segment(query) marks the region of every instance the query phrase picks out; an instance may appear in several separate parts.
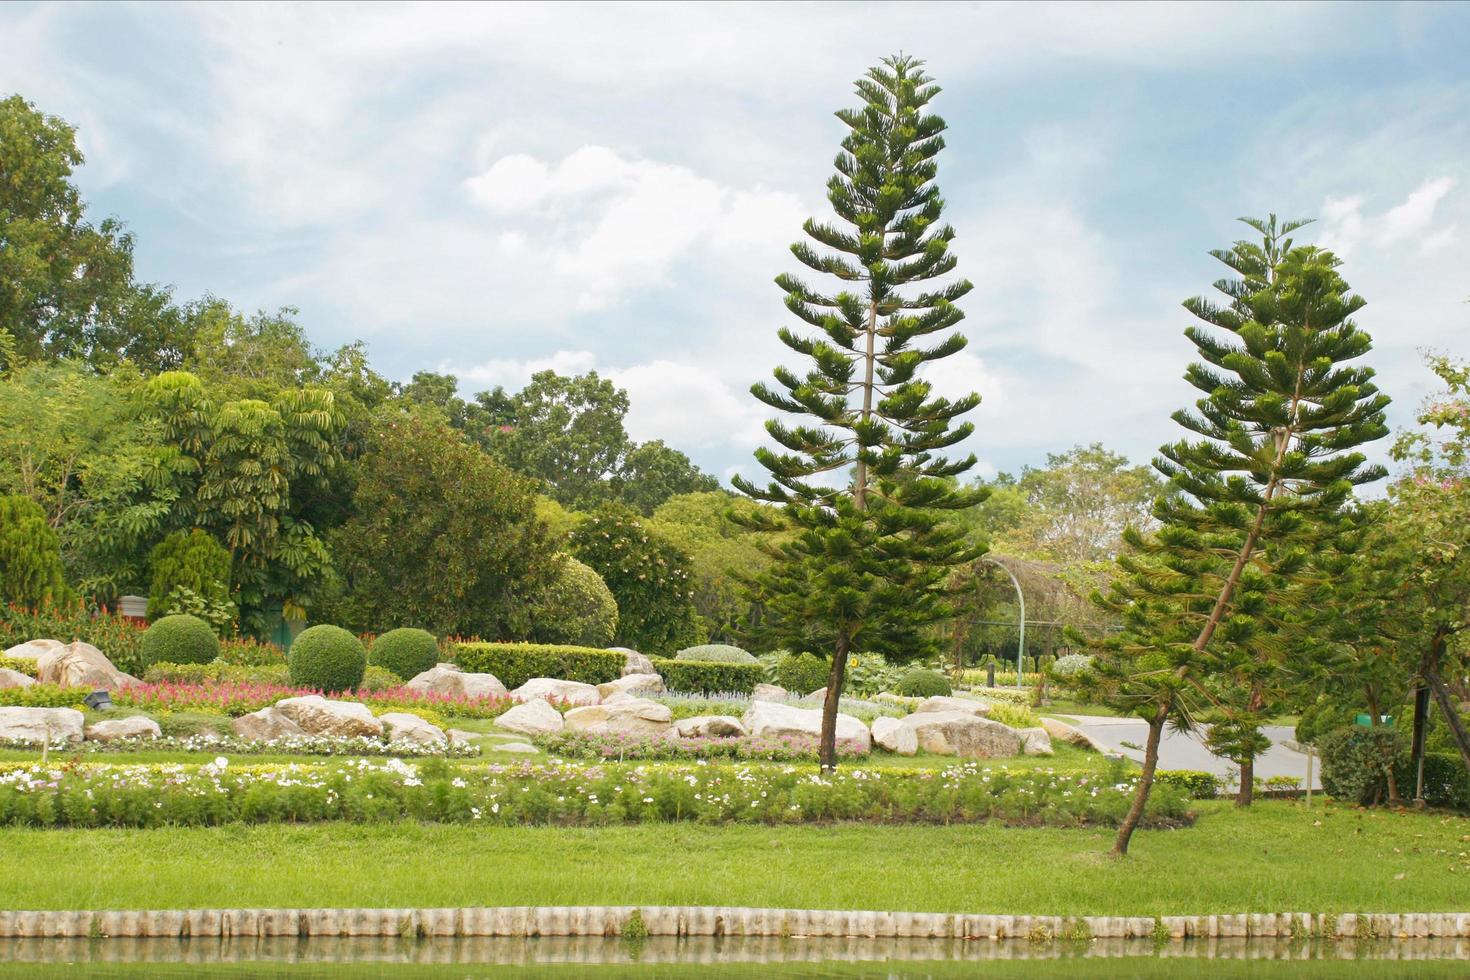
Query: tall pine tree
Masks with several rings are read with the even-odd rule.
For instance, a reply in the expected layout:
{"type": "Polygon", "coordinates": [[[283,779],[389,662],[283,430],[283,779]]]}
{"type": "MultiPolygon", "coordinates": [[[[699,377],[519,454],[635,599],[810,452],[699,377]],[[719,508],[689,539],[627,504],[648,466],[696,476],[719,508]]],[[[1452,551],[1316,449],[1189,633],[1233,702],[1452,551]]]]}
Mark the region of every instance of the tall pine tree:
{"type": "Polygon", "coordinates": [[[835,113],[849,129],[826,189],[838,223],[805,222],[804,231],[813,243],[797,242],[791,251],[808,269],[836,278],[839,292],[826,293],[789,274],[776,278],[791,312],[816,332],[781,329],[781,342],[811,363],[805,375],[781,365],[773,373],[779,387],[753,385],[754,396],[796,421],[769,421],[766,430],[783,451],[761,447],[755,455],[773,478],[763,489],[737,477],[735,485],[752,497],[781,505],[786,526],[795,532],[770,548],[774,563],[756,584],[780,633],[833,654],[824,707],[820,756],[823,769],[835,768],[835,723],[850,651],[923,653],[934,643],[924,628],[947,613],[945,582],[949,568],[977,557],[960,528],[942,519],[945,512],[977,504],[983,492],[958,489],[953,478],[975,464],[973,455],[953,462],[941,453],[972,434],[972,424],[954,421],[980,401],[976,394],[953,400],[936,395],[918,373],[925,364],[960,352],[967,340],[952,329],[964,316],[954,304],[973,288],[965,279],[949,277],[958,260],[948,251],[955,230],[939,223],[944,204],[935,181],[945,122],[925,109],[940,90],[915,58],[899,55],[884,60],[855,83],[862,105],[835,113]]]}
{"type": "Polygon", "coordinates": [[[1354,486],[1383,476],[1355,447],[1385,435],[1384,410],[1389,400],[1372,384],[1372,369],[1351,363],[1369,352],[1371,340],[1350,318],[1365,302],[1349,292],[1333,253],[1282,238],[1304,223],[1277,225],[1274,215],[1267,221],[1242,219],[1262,236],[1262,243],[1244,242],[1213,254],[1240,276],[1215,283],[1230,302],[1222,306],[1197,297],[1184,306],[1204,323],[1185,330],[1203,362],[1192,364],[1184,377],[1204,394],[1193,411],[1175,412],[1173,419],[1198,438],[1164,446],[1155,464],[1178,492],[1160,497],[1154,512],[1161,528],[1149,538],[1130,532],[1131,553],[1119,558],[1124,573],[1101,602],[1122,616],[1125,630],[1103,642],[1093,680],[1114,706],[1142,716],[1149,724],[1144,762],[1133,805],[1120,827],[1114,853],[1125,854],[1150,793],[1165,723],[1189,724],[1192,700],[1209,697],[1204,681],[1272,644],[1270,633],[1291,620],[1292,583],[1307,566],[1307,551],[1324,519],[1340,510],[1354,486]]]}

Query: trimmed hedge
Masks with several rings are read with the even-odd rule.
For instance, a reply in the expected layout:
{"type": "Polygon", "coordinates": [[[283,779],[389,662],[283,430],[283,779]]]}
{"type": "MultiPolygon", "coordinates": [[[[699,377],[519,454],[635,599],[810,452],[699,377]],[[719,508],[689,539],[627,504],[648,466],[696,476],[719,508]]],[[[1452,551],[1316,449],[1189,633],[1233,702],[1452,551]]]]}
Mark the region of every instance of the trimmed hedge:
{"type": "MultiPolygon", "coordinates": [[[[1424,757],[1424,784],[1425,800],[1429,805],[1470,812],[1470,774],[1457,752],[1427,752],[1424,757]]],[[[1416,783],[1416,776],[1406,755],[1395,767],[1396,782],[1401,795],[1407,799],[1412,797],[1416,783]]]]}
{"type": "Polygon", "coordinates": [[[1220,779],[1212,773],[1195,770],[1157,770],[1155,774],[1155,784],[1178,787],[1195,799],[1214,799],[1220,792],[1220,779]]]}
{"type": "Polygon", "coordinates": [[[369,652],[370,664],[384,668],[402,679],[407,680],[434,667],[439,661],[438,643],[433,634],[421,629],[404,627],[392,630],[376,638],[373,642],[369,652]]]}
{"type": "Polygon", "coordinates": [[[64,687],[51,684],[37,684],[25,687],[9,688],[0,689],[0,707],[63,707],[85,709],[84,700],[92,691],[91,687],[81,686],[64,687]]]}
{"type": "Polygon", "coordinates": [[[184,614],[167,615],[153,623],[144,631],[141,643],[142,658],[145,664],[164,662],[179,664],[208,664],[217,659],[220,653],[220,644],[209,624],[195,616],[184,614]]]}
{"type": "Polygon", "coordinates": [[[454,659],[464,671],[491,673],[509,689],[517,688],[533,678],[545,677],[595,684],[607,683],[620,677],[625,663],[625,655],[598,648],[520,643],[497,643],[471,642],[456,645],[454,659]]]}
{"type": "Polygon", "coordinates": [[[895,686],[893,693],[913,697],[925,697],[948,696],[952,694],[952,687],[948,678],[938,671],[920,668],[911,670],[904,675],[895,686]]]}
{"type": "Polygon", "coordinates": [[[366,652],[360,640],[347,630],[332,625],[318,625],[306,629],[294,641],[289,653],[289,673],[293,686],[319,689],[327,693],[355,690],[361,683],[366,667],[366,652]]]}
{"type": "Polygon", "coordinates": [[[707,663],[721,662],[726,663],[753,664],[757,662],[755,657],[741,648],[726,644],[704,644],[680,649],[673,659],[680,661],[691,661],[707,663]]]}
{"type": "Polygon", "coordinates": [[[655,669],[661,674],[668,689],[676,692],[710,694],[732,693],[749,694],[764,678],[764,668],[757,663],[732,663],[653,659],[655,669]]]}

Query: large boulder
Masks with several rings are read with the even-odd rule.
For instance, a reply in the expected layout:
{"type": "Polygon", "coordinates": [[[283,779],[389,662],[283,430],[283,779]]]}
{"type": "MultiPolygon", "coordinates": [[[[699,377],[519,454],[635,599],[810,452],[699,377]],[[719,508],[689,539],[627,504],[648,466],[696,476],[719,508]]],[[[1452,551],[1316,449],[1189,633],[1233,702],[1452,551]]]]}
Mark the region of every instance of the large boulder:
{"type": "Polygon", "coordinates": [[[580,682],[548,678],[533,678],[510,693],[519,700],[526,701],[537,699],[556,700],[575,705],[596,705],[600,703],[601,697],[596,686],[580,682]]]}
{"type": "Polygon", "coordinates": [[[956,711],[960,711],[976,715],[989,715],[992,706],[987,702],[970,699],[945,696],[936,696],[925,699],[914,709],[914,713],[922,713],[956,711]]]}
{"type": "MultiPolygon", "coordinates": [[[[820,737],[823,711],[802,708],[775,702],[759,700],[752,702],[740,720],[751,736],[799,736],[820,737]]],[[[855,743],[864,753],[871,749],[871,735],[867,726],[855,717],[839,713],[836,717],[836,738],[840,741],[855,743]]]]}
{"type": "Polygon", "coordinates": [[[635,696],[640,695],[665,693],[666,688],[661,676],[656,673],[626,674],[617,680],[598,685],[597,690],[602,702],[616,694],[623,693],[635,696]]]}
{"type": "Polygon", "coordinates": [[[508,691],[500,680],[491,673],[467,673],[462,671],[458,665],[450,663],[439,663],[434,667],[415,676],[404,685],[407,689],[425,693],[434,693],[452,697],[465,697],[472,698],[508,696],[508,691]]]}
{"type": "Polygon", "coordinates": [[[28,687],[38,682],[30,676],[19,671],[7,668],[0,668],[0,689],[28,687]]]}
{"type": "Polygon", "coordinates": [[[601,734],[658,735],[669,731],[672,719],[671,710],[668,706],[644,699],[631,698],[610,703],[573,708],[565,714],[564,722],[567,728],[601,734]]]}
{"type": "Polygon", "coordinates": [[[496,727],[509,731],[531,736],[549,734],[561,731],[565,724],[562,715],[545,700],[537,698],[510,708],[496,719],[496,727]]]}
{"type": "Polygon", "coordinates": [[[625,662],[622,672],[623,677],[633,674],[645,674],[656,673],[655,667],[651,659],[637,651],[627,647],[611,647],[608,652],[625,654],[625,662]]]}
{"type": "Polygon", "coordinates": [[[231,724],[233,734],[238,738],[249,741],[274,741],[297,736],[303,736],[307,733],[284,712],[272,705],[258,711],[235,718],[231,724]]]}
{"type": "Polygon", "coordinates": [[[916,754],[918,746],[917,736],[913,727],[899,719],[887,716],[881,716],[872,721],[871,732],[874,743],[886,750],[897,755],[912,756],[916,754]]]}
{"type": "Polygon", "coordinates": [[[1030,727],[1017,730],[1023,742],[1023,753],[1028,756],[1044,756],[1049,757],[1055,755],[1051,739],[1044,727],[1030,727]]]}
{"type": "Polygon", "coordinates": [[[738,718],[730,716],[711,715],[685,718],[674,722],[674,729],[679,736],[685,738],[714,737],[735,737],[747,735],[747,731],[738,718]]]}
{"type": "Polygon", "coordinates": [[[756,684],[751,695],[753,700],[780,701],[788,697],[787,690],[777,685],[764,683],[756,684]]]}
{"type": "Polygon", "coordinates": [[[308,695],[280,700],[275,706],[309,735],[340,737],[380,737],[383,733],[383,725],[365,705],[355,702],[329,700],[319,695],[308,695]]]}
{"type": "Polygon", "coordinates": [[[978,758],[1000,758],[1019,755],[1023,746],[1020,734],[1014,729],[970,712],[957,710],[917,712],[902,720],[914,730],[920,748],[929,753],[978,758]]]}
{"type": "Polygon", "coordinates": [[[406,741],[424,744],[443,745],[448,740],[444,731],[420,717],[411,713],[391,712],[377,717],[384,727],[389,741],[406,741]]]}
{"type": "Polygon", "coordinates": [[[88,741],[109,742],[124,739],[135,738],[158,739],[162,733],[159,725],[151,719],[139,716],[103,720],[86,727],[85,736],[88,741]]]}
{"type": "Polygon", "coordinates": [[[37,680],[42,683],[110,690],[140,683],[138,679],[117,669],[99,649],[85,642],[77,641],[63,647],[50,649],[38,658],[37,680]]]}
{"type": "Polygon", "coordinates": [[[485,746],[486,751],[517,754],[536,754],[540,750],[533,745],[522,742],[509,742],[485,746]]]}
{"type": "Polygon", "coordinates": [[[38,661],[44,654],[64,649],[65,644],[60,641],[51,639],[37,639],[15,645],[5,650],[3,655],[8,658],[38,661]]]}
{"type": "Polygon", "coordinates": [[[1097,751],[1097,746],[1087,734],[1075,727],[1058,719],[1047,717],[1042,717],[1041,722],[1042,728],[1051,739],[1097,751]]]}
{"type": "Polygon", "coordinates": [[[4,707],[0,711],[0,742],[11,741],[40,745],[62,741],[71,742],[81,742],[84,736],[84,717],[81,711],[68,708],[4,707]]]}

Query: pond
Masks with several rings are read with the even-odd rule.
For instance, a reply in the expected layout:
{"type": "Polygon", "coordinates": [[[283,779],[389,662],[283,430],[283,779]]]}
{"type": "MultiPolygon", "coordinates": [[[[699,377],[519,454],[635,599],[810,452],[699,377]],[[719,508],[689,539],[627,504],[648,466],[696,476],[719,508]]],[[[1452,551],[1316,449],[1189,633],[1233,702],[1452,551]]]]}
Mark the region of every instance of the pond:
{"type": "Polygon", "coordinates": [[[687,976],[749,980],[756,978],[882,978],[888,980],[982,976],[1004,980],[1135,978],[1150,980],[1193,974],[1211,978],[1388,980],[1470,978],[1470,940],[1406,940],[1365,943],[1294,942],[1286,940],[1203,940],[1168,943],[1156,949],[1147,941],[1104,940],[1068,942],[739,938],[685,939],[658,937],[641,942],[595,938],[487,939],[14,940],[0,941],[0,980],[11,977],[73,977],[84,964],[87,977],[230,977],[333,978],[570,978],[587,974],[593,966],[598,977],[648,979],[687,976]]]}

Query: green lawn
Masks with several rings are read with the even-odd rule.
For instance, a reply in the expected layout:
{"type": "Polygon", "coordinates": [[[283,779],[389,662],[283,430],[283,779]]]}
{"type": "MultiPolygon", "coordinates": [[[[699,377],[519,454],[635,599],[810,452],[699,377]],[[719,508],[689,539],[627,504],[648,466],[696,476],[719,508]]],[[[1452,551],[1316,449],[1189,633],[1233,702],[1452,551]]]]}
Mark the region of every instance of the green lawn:
{"type": "Polygon", "coordinates": [[[242,826],[169,830],[0,830],[0,908],[557,905],[561,904],[694,904],[1051,914],[1197,914],[1248,911],[1464,911],[1470,903],[1470,819],[1433,813],[1366,811],[1268,801],[1242,813],[1226,802],[1211,802],[1191,829],[1140,832],[1126,862],[1106,857],[1111,831],[1007,828],[998,825],[778,827],[669,824],[597,829],[468,827],[409,823],[242,826]]]}

